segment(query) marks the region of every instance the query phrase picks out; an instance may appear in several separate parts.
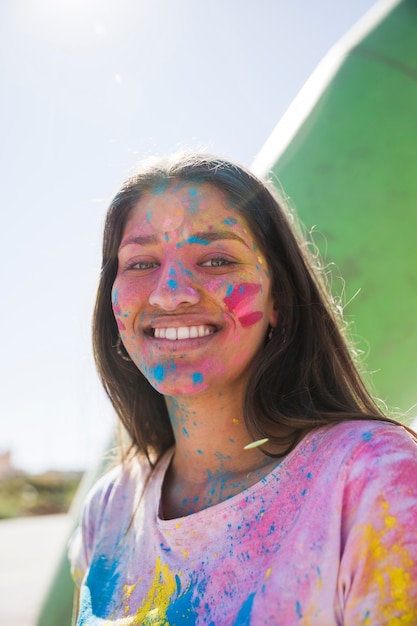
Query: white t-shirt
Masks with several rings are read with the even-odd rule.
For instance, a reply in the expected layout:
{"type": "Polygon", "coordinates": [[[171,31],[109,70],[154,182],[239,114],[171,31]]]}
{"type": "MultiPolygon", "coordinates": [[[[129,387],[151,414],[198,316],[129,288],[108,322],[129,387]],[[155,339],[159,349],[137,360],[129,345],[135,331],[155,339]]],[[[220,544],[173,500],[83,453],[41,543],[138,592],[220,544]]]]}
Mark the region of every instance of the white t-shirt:
{"type": "Polygon", "coordinates": [[[171,450],[159,462],[140,499],[148,469],[138,462],[128,468],[117,467],[97,482],[85,504],[81,526],[71,545],[70,552],[74,579],[81,588],[78,625],[165,625],[190,624],[218,626],[266,625],[283,626],[417,626],[417,445],[402,427],[371,421],[349,422],[314,430],[268,475],[256,484],[221,503],[194,514],[176,519],[164,520],[159,515],[162,483],[172,455],[171,450]]]}

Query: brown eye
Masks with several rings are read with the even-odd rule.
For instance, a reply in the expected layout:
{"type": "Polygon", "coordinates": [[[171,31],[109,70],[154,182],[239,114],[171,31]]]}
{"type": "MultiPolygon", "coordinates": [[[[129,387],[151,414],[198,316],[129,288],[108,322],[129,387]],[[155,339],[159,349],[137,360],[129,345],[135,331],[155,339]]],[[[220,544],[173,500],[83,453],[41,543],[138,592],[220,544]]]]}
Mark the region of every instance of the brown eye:
{"type": "Polygon", "coordinates": [[[233,262],[223,257],[214,257],[200,264],[204,267],[218,267],[229,266],[234,264],[233,262]]]}

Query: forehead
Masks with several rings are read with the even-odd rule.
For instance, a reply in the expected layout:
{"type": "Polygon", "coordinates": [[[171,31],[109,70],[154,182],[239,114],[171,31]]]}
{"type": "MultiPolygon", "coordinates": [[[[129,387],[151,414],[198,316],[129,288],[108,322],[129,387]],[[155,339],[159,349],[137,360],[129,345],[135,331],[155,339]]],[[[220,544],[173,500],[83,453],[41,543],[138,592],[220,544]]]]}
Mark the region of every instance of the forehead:
{"type": "Polygon", "coordinates": [[[133,228],[143,230],[147,232],[168,232],[193,226],[198,229],[203,225],[209,229],[222,225],[240,229],[250,234],[246,221],[237,209],[233,207],[223,191],[211,184],[205,183],[193,183],[177,182],[161,191],[158,187],[144,194],[130,212],[125,227],[125,233],[133,228]]]}

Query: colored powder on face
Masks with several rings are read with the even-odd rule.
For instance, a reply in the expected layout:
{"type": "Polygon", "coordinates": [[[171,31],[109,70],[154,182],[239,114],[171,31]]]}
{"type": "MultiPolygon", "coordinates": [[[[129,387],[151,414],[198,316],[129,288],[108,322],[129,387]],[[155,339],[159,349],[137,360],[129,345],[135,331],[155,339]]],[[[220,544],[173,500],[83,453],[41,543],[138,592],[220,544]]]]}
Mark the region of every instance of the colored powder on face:
{"type": "Polygon", "coordinates": [[[165,376],[165,368],[161,365],[157,365],[154,369],[152,373],[153,373],[153,376],[157,382],[162,382],[165,376]]]}
{"type": "Polygon", "coordinates": [[[249,313],[249,314],[238,317],[240,323],[241,323],[242,327],[247,327],[252,325],[256,323],[262,319],[264,314],[260,311],[256,311],[258,312],[249,313]]]}
{"type": "Polygon", "coordinates": [[[168,181],[160,181],[152,190],[152,194],[156,195],[160,195],[166,192],[168,187],[168,181]]]}
{"type": "Polygon", "coordinates": [[[196,372],[192,374],[192,379],[194,384],[197,384],[203,382],[204,377],[203,376],[200,372],[196,372]]]}
{"type": "Polygon", "coordinates": [[[210,241],[193,236],[192,236],[182,242],[176,244],[176,248],[180,248],[185,245],[190,244],[194,244],[209,245],[210,241]]]}
{"type": "Polygon", "coordinates": [[[237,224],[237,220],[233,217],[228,217],[230,218],[224,219],[224,223],[231,226],[237,224]]]}
{"type": "Polygon", "coordinates": [[[168,286],[173,289],[176,289],[178,286],[178,284],[176,280],[174,279],[169,279],[167,282],[168,286]]]}
{"type": "Polygon", "coordinates": [[[231,293],[224,298],[225,305],[226,305],[229,311],[234,309],[245,299],[253,297],[258,294],[261,288],[261,284],[247,283],[241,283],[243,284],[234,287],[231,293]]]}
{"type": "MultiPolygon", "coordinates": [[[[112,297],[112,306],[114,314],[116,318],[116,322],[119,329],[125,332],[126,328],[122,321],[119,319],[122,314],[120,307],[118,303],[118,291],[117,289],[113,292],[112,297]]],[[[125,314],[124,316],[125,318],[129,315],[125,314]]]]}
{"type": "Polygon", "coordinates": [[[195,213],[199,210],[200,195],[198,190],[194,188],[190,188],[188,192],[189,194],[190,200],[188,204],[188,209],[190,213],[195,213]]]}

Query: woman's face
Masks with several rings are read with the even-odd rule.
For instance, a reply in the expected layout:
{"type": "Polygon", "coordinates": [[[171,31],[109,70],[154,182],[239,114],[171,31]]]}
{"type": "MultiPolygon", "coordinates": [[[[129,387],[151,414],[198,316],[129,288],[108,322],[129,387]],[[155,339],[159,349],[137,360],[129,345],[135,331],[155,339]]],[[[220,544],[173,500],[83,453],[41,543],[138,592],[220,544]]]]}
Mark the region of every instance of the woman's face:
{"type": "Polygon", "coordinates": [[[211,184],[176,183],[165,189],[157,189],[144,195],[131,212],[125,226],[118,254],[118,270],[112,292],[113,309],[123,343],[136,366],[159,392],[165,395],[195,394],[208,390],[232,392],[245,384],[249,366],[265,339],[269,323],[275,327],[277,315],[271,296],[271,284],[266,263],[243,217],[230,206],[225,195],[211,184]]]}

